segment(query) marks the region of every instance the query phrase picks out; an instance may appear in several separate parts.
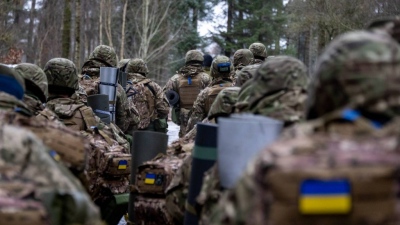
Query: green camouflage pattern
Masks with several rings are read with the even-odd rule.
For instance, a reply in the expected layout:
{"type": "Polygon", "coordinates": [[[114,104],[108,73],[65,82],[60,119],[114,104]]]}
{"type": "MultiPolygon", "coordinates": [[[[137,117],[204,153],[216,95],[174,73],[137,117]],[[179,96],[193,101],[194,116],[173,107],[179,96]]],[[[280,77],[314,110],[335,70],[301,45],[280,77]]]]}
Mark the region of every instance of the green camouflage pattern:
{"type": "Polygon", "coordinates": [[[246,66],[239,71],[237,73],[235,82],[235,86],[240,87],[246,82],[255,76],[256,72],[261,65],[264,61],[263,61],[256,59],[252,65],[250,65],[246,66]]]}
{"type": "MultiPolygon", "coordinates": [[[[97,208],[91,201],[85,190],[76,178],[64,167],[58,164],[50,155],[49,151],[35,135],[23,128],[2,124],[0,127],[0,148],[2,153],[0,159],[0,168],[2,172],[0,182],[0,184],[4,182],[23,181],[32,185],[33,195],[26,196],[26,201],[33,200],[42,202],[49,214],[54,219],[53,211],[57,206],[51,204],[58,204],[54,202],[48,197],[54,196],[54,200],[62,196],[64,200],[63,205],[68,212],[70,216],[63,214],[63,220],[57,221],[52,221],[51,224],[102,224],[99,212],[97,208]],[[80,204],[79,206],[81,211],[77,211],[76,205],[70,202],[71,198],[77,199],[79,196],[80,204]]],[[[19,191],[15,189],[15,194],[19,191]]]]}
{"type": "Polygon", "coordinates": [[[38,115],[40,111],[44,110],[45,106],[38,98],[36,98],[33,96],[25,94],[22,100],[27,106],[30,112],[34,115],[38,115]]]}
{"type": "Polygon", "coordinates": [[[127,65],[127,63],[131,60],[129,58],[127,59],[122,59],[118,62],[117,67],[117,68],[121,68],[127,65]]]}
{"type": "Polygon", "coordinates": [[[297,122],[304,119],[304,107],[307,96],[308,75],[306,66],[298,59],[288,56],[281,56],[270,59],[259,67],[254,78],[246,83],[242,88],[239,94],[239,98],[236,107],[239,112],[247,112],[271,117],[289,123],[297,122]]]}
{"type": "MultiPolygon", "coordinates": [[[[270,224],[273,216],[272,211],[274,200],[270,174],[273,168],[282,168],[287,172],[315,166],[315,171],[325,168],[331,169],[337,165],[344,168],[356,167],[359,160],[370,160],[369,167],[383,161],[375,161],[378,151],[386,155],[385,166],[393,162],[398,163],[399,141],[399,128],[400,123],[398,107],[398,101],[393,100],[399,98],[400,94],[398,87],[400,83],[399,75],[400,48],[394,40],[380,33],[361,31],[355,31],[339,36],[328,46],[319,59],[310,93],[313,97],[310,106],[314,113],[309,121],[302,124],[298,124],[286,130],[278,141],[261,151],[254,161],[248,164],[248,168],[234,188],[221,198],[217,207],[209,218],[210,224],[270,224]],[[344,109],[354,109],[362,110],[360,118],[353,119],[344,119],[344,109]],[[390,120],[380,130],[370,120],[379,119],[383,114],[390,120]],[[362,113],[367,113],[369,117],[364,117],[362,113]],[[264,198],[259,196],[268,196],[264,198]]],[[[392,223],[397,224],[400,212],[396,211],[397,220],[392,223]]],[[[364,221],[371,224],[378,224],[380,222],[364,221]]],[[[287,225],[291,222],[288,217],[287,225]]]]}
{"type": "Polygon", "coordinates": [[[17,73],[25,79],[27,79],[33,81],[42,91],[45,95],[47,99],[48,96],[48,83],[47,78],[43,70],[38,66],[34,64],[28,63],[19,63],[14,69],[17,73]]]}
{"type": "MultiPolygon", "coordinates": [[[[192,64],[190,65],[186,65],[179,69],[176,74],[169,79],[163,88],[163,92],[165,93],[171,90],[175,91],[175,92],[179,93],[179,82],[182,77],[198,77],[200,81],[201,91],[208,86],[210,82],[210,76],[206,73],[204,71],[201,64],[192,64]]],[[[177,108],[173,107],[172,110],[176,110],[179,112],[180,124],[176,124],[180,126],[179,138],[185,135],[187,123],[189,119],[189,114],[190,110],[178,107],[177,108]]]]}
{"type": "Polygon", "coordinates": [[[398,44],[390,36],[383,32],[373,31],[358,31],[344,34],[335,39],[327,48],[316,65],[316,71],[310,87],[311,93],[308,104],[308,118],[316,118],[331,112],[339,108],[346,107],[361,109],[374,113],[382,113],[391,116],[396,113],[399,106],[398,101],[388,101],[400,92],[400,90],[397,86],[398,75],[400,72],[400,50],[398,44]]]}
{"type": "Polygon", "coordinates": [[[209,218],[217,206],[219,200],[224,192],[221,187],[220,182],[218,171],[218,167],[217,162],[214,166],[204,173],[203,184],[201,188],[200,192],[196,200],[197,204],[201,207],[200,216],[199,214],[200,219],[199,224],[202,225],[206,225],[210,224],[209,218]]]}
{"type": "MultiPolygon", "coordinates": [[[[138,73],[133,73],[129,72],[127,77],[128,79],[127,91],[128,101],[131,106],[137,109],[140,119],[139,123],[135,123],[131,124],[128,130],[130,134],[130,132],[136,129],[146,129],[152,121],[153,123],[155,119],[164,119],[168,117],[169,109],[169,104],[165,94],[162,89],[157,83],[146,77],[138,73]],[[154,90],[155,94],[150,90],[149,86],[154,90]]],[[[129,66],[128,64],[127,70],[129,66]]]]}
{"type": "Polygon", "coordinates": [[[257,57],[266,58],[267,56],[267,51],[265,45],[261,43],[254,43],[249,46],[249,50],[252,52],[255,57],[257,57]]]}
{"type": "Polygon", "coordinates": [[[70,88],[76,90],[80,89],[79,88],[78,81],[78,75],[77,70],[75,64],[71,61],[67,59],[63,58],[53,58],[47,62],[44,68],[44,71],[47,77],[48,83],[48,85],[52,85],[57,86],[70,88]]]}
{"type": "Polygon", "coordinates": [[[3,64],[0,64],[0,74],[3,75],[12,77],[17,80],[18,84],[19,83],[23,88],[25,92],[25,85],[24,78],[13,69],[3,64]]]}
{"type": "Polygon", "coordinates": [[[217,117],[222,116],[228,116],[232,113],[233,113],[235,108],[235,104],[237,103],[240,87],[228,87],[224,89],[219,93],[211,106],[210,110],[208,113],[208,119],[211,120],[217,117]]]}
{"type": "Polygon", "coordinates": [[[191,50],[187,52],[185,56],[185,62],[186,64],[190,62],[197,62],[202,63],[204,59],[203,55],[200,51],[196,50],[191,50]]]}
{"type": "Polygon", "coordinates": [[[214,78],[214,79],[217,77],[227,77],[231,76],[234,72],[234,67],[229,58],[225,56],[220,55],[216,57],[215,58],[212,63],[211,68],[210,76],[214,78]],[[216,66],[221,63],[231,63],[230,69],[230,73],[222,73],[218,72],[218,67],[216,66]]]}
{"type": "Polygon", "coordinates": [[[144,61],[145,60],[138,58],[134,58],[136,59],[131,59],[126,66],[125,72],[128,73],[138,73],[146,76],[147,75],[149,71],[147,65],[144,61]]]}
{"type": "Polygon", "coordinates": [[[103,63],[106,63],[106,66],[111,67],[116,67],[117,65],[117,56],[115,51],[114,48],[111,47],[106,45],[98,45],[89,56],[88,61],[95,61],[103,63]]]}
{"type": "Polygon", "coordinates": [[[226,77],[214,77],[212,82],[211,83],[208,87],[201,91],[196,100],[194,103],[192,110],[190,112],[190,116],[187,125],[185,134],[186,133],[193,129],[194,125],[206,118],[209,112],[207,111],[206,107],[206,103],[209,97],[209,94],[213,87],[217,87],[219,86],[225,88],[232,86],[233,84],[231,79],[226,77]]]}

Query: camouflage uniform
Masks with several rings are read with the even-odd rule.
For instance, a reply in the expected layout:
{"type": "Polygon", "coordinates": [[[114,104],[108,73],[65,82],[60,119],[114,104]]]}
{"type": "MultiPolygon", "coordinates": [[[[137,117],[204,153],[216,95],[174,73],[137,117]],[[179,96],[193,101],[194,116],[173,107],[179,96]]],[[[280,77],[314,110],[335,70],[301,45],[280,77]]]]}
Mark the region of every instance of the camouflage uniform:
{"type": "MultiPolygon", "coordinates": [[[[200,86],[195,90],[191,90],[191,92],[195,91],[197,96],[198,93],[209,85],[210,79],[208,74],[203,71],[202,64],[204,59],[202,53],[196,50],[191,50],[186,53],[185,60],[185,66],[181,68],[175,75],[170,78],[164,87],[163,90],[165,93],[171,90],[181,95],[180,90],[181,81],[187,79],[198,80],[200,86]]],[[[182,99],[189,96],[180,96],[180,105],[173,106],[172,111],[172,116],[173,122],[180,126],[179,138],[185,135],[187,123],[189,118],[189,113],[196,98],[192,92],[187,101],[194,101],[192,102],[185,102],[186,106],[182,106],[182,99]]]]}
{"type": "Polygon", "coordinates": [[[32,113],[36,115],[44,109],[44,105],[48,96],[48,92],[47,79],[42,69],[36,65],[28,63],[21,63],[14,68],[17,73],[25,79],[26,89],[23,101],[26,103],[32,113]]]}
{"type": "MultiPolygon", "coordinates": [[[[166,192],[167,196],[166,199],[167,209],[172,218],[173,217],[177,224],[182,224],[185,210],[185,203],[187,199],[188,189],[190,180],[192,157],[190,154],[185,159],[173,178],[166,192]]],[[[222,90],[218,95],[211,107],[208,117],[210,121],[216,119],[221,116],[227,116],[232,113],[235,105],[240,88],[236,87],[229,87],[222,90]]],[[[218,167],[214,166],[205,176],[202,190],[199,196],[199,205],[204,206],[201,215],[209,215],[209,209],[214,206],[219,197],[219,181],[218,177],[214,176],[214,170],[218,167]]],[[[179,154],[183,152],[191,153],[193,148],[196,134],[196,126],[182,138],[172,143],[169,147],[168,151],[175,154],[179,154]]]]}
{"type": "Polygon", "coordinates": [[[238,77],[239,72],[245,67],[253,63],[254,59],[253,53],[250,50],[246,49],[240,49],[235,52],[233,57],[233,61],[235,72],[233,76],[232,77],[233,83],[235,84],[238,77]]]}
{"type": "MultiPolygon", "coordinates": [[[[88,96],[100,93],[99,92],[100,74],[100,67],[117,67],[116,54],[113,48],[105,45],[101,45],[96,47],[90,55],[88,60],[83,64],[82,69],[82,76],[79,81],[79,85],[83,88],[88,96]]],[[[125,92],[122,86],[118,83],[117,88],[116,117],[116,124],[121,130],[125,132],[128,128],[130,124],[139,122],[139,117],[138,113],[136,109],[129,106],[125,92]]]]}
{"type": "Polygon", "coordinates": [[[241,87],[239,86],[241,86],[248,80],[255,76],[255,74],[260,65],[264,63],[264,59],[267,57],[267,53],[266,48],[263,44],[259,43],[253,43],[253,44],[249,46],[249,49],[253,54],[255,58],[251,64],[245,67],[238,72],[236,78],[235,86],[241,87]]]}
{"type": "Polygon", "coordinates": [[[104,189],[109,190],[113,193],[123,193],[127,192],[129,182],[127,178],[122,178],[117,182],[111,184],[106,182],[103,177],[104,163],[103,161],[105,156],[103,153],[115,152],[127,155],[130,151],[129,145],[122,131],[112,123],[107,126],[101,122],[99,118],[93,114],[92,109],[79,100],[74,91],[78,88],[78,77],[75,66],[71,61],[61,58],[56,58],[47,62],[44,70],[48,78],[50,97],[46,107],[55,112],[64,124],[74,130],[79,131],[90,140],[92,150],[89,155],[88,172],[90,185],[89,189],[93,200],[102,199],[104,193],[104,189]],[[64,90],[64,93],[57,93],[56,90],[64,90]],[[65,96],[65,93],[69,93],[71,96],[65,96]]]}
{"type": "MultiPolygon", "coordinates": [[[[276,208],[291,193],[298,195],[299,190],[286,189],[279,194],[279,188],[273,175],[278,170],[293,174],[307,171],[329,171],[341,169],[348,170],[360,168],[366,174],[370,174],[367,170],[375,168],[377,164],[398,167],[399,159],[399,118],[398,114],[399,102],[394,100],[400,97],[399,83],[400,48],[397,43],[385,34],[362,31],[356,31],[339,36],[329,45],[324,53],[320,56],[310,90],[311,95],[308,106],[307,123],[301,124],[287,130],[281,139],[262,151],[254,162],[250,163],[244,174],[235,187],[227,193],[219,203],[211,218],[210,224],[292,224],[294,220],[298,224],[326,224],[327,218],[332,218],[330,224],[399,224],[399,212],[394,210],[395,205],[390,209],[384,211],[391,211],[379,218],[375,217],[378,210],[377,205],[358,215],[351,213],[339,216],[304,217],[300,213],[296,202],[286,202],[283,210],[276,208]],[[362,168],[357,166],[365,164],[369,165],[362,168]]],[[[281,175],[280,178],[284,185],[290,185],[281,175]]],[[[395,192],[388,194],[396,197],[395,192]]],[[[354,207],[354,211],[361,209],[354,207]]],[[[368,189],[368,193],[373,190],[368,189]]]]}
{"type": "Polygon", "coordinates": [[[146,130],[166,132],[167,124],[166,118],[167,118],[169,111],[169,104],[161,87],[157,83],[146,77],[148,70],[147,66],[142,59],[132,59],[126,66],[125,72],[128,73],[127,95],[129,104],[136,108],[140,115],[140,122],[136,128],[136,124],[131,124],[128,130],[131,131],[138,129],[142,130],[146,130]],[[160,125],[164,124],[164,126],[160,125]]]}
{"type": "Polygon", "coordinates": [[[304,105],[307,98],[307,92],[308,78],[306,66],[299,60],[289,56],[279,56],[271,59],[264,63],[258,70],[254,78],[243,86],[239,95],[239,99],[236,107],[239,112],[248,112],[256,114],[259,114],[281,120],[289,124],[304,119],[304,105]]]}
{"type": "MultiPolygon", "coordinates": [[[[56,195],[70,196],[77,195],[84,199],[81,211],[87,211],[78,218],[74,217],[72,213],[77,213],[74,208],[69,209],[72,217],[64,218],[65,221],[54,221],[55,215],[60,213],[49,214],[53,220],[51,224],[67,224],[71,223],[90,224],[99,224],[100,220],[98,210],[90,201],[83,188],[75,178],[63,167],[50,158],[50,154],[56,156],[53,151],[49,152],[38,139],[38,138],[23,128],[18,128],[10,125],[19,125],[31,130],[41,132],[39,135],[42,141],[50,144],[49,140],[42,136],[43,130],[50,131],[57,126],[51,123],[45,123],[36,119],[35,117],[29,117],[29,111],[26,105],[21,101],[24,90],[24,83],[22,77],[17,73],[3,65],[0,65],[0,71],[1,77],[7,86],[13,86],[14,89],[0,88],[0,140],[1,150],[0,165],[2,173],[0,181],[0,190],[4,193],[2,188],[7,187],[10,183],[22,181],[29,184],[21,186],[21,190],[32,184],[34,188],[24,194],[26,196],[16,195],[18,191],[15,186],[11,185],[15,192],[7,196],[22,203],[31,199],[34,201],[40,200],[45,205],[48,211],[52,212],[53,206],[48,204],[54,204],[50,199],[46,199],[45,193],[49,194],[53,193],[56,201],[56,195]],[[4,80],[5,75],[10,79],[4,80]]],[[[76,138],[74,143],[76,148],[81,144],[82,139],[76,138]]],[[[64,130],[67,137],[71,134],[69,130],[64,130]]],[[[8,205],[2,205],[2,211],[8,205]]],[[[4,204],[4,198],[0,201],[4,204]]],[[[13,207],[22,206],[18,204],[13,207]]],[[[47,136],[52,133],[47,132],[47,136]]]]}
{"type": "MultiPolygon", "coordinates": [[[[303,63],[296,59],[287,56],[277,57],[275,62],[268,62],[262,65],[258,71],[254,79],[252,80],[243,87],[243,90],[247,90],[246,94],[250,102],[257,102],[254,110],[247,110],[240,111],[265,115],[277,119],[285,121],[287,126],[304,118],[304,110],[302,106],[306,97],[304,92],[307,81],[306,69],[303,63]],[[275,96],[277,90],[283,90],[287,91],[275,96]],[[273,93],[273,95],[268,95],[265,93],[273,93]]],[[[218,175],[217,164],[205,174],[201,192],[198,197],[198,204],[202,206],[202,210],[200,215],[202,224],[209,224],[209,216],[213,211],[222,193],[218,175]]],[[[214,102],[213,106],[215,111],[214,114],[218,112],[227,115],[231,114],[237,100],[241,97],[242,91],[238,95],[238,89],[232,89],[230,95],[226,94],[223,96],[217,95],[226,104],[214,102]],[[219,108],[225,106],[227,109],[219,108]]],[[[236,105],[243,107],[244,103],[236,105]]]]}
{"type": "Polygon", "coordinates": [[[229,58],[225,56],[217,56],[214,60],[212,64],[211,75],[213,79],[210,86],[201,91],[196,100],[190,113],[190,117],[186,129],[186,133],[193,129],[194,125],[198,122],[200,122],[207,117],[209,109],[211,108],[212,103],[215,99],[219,92],[224,88],[232,86],[232,81],[230,77],[233,72],[233,66],[230,62],[229,58]],[[227,72],[222,72],[218,71],[218,65],[226,64],[224,63],[229,63],[230,70],[227,72]]]}

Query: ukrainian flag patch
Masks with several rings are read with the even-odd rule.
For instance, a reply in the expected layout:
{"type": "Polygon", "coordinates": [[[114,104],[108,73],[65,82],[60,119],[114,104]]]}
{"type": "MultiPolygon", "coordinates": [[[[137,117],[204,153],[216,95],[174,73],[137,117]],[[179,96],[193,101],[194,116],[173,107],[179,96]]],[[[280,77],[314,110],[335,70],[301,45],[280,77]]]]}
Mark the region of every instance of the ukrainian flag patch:
{"type": "Polygon", "coordinates": [[[51,156],[54,160],[59,161],[61,160],[61,157],[60,156],[56,151],[52,150],[51,149],[50,154],[51,156]]]}
{"type": "Polygon", "coordinates": [[[145,179],[144,183],[145,181],[145,184],[149,184],[151,185],[155,184],[156,176],[156,174],[152,173],[146,173],[145,179]]]}
{"type": "Polygon", "coordinates": [[[128,164],[127,160],[120,160],[118,163],[118,170],[123,170],[127,169],[128,164]]]}
{"type": "Polygon", "coordinates": [[[309,179],[302,182],[300,189],[299,207],[299,211],[303,214],[309,215],[334,214],[346,214],[350,213],[352,206],[351,192],[350,187],[350,183],[346,180],[313,180],[309,179]]]}

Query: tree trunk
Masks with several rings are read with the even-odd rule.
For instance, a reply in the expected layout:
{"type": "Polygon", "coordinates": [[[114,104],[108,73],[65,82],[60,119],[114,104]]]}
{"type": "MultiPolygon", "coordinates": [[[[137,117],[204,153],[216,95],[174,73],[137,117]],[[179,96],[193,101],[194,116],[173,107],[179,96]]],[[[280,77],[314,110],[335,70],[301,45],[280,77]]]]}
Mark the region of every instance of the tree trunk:
{"type": "Polygon", "coordinates": [[[225,38],[226,42],[226,46],[224,52],[227,57],[230,57],[231,53],[232,55],[232,50],[231,46],[230,46],[232,42],[231,33],[233,30],[233,20],[234,8],[234,4],[233,0],[227,0],[228,4],[227,21],[227,35],[225,38]]]}
{"type": "Polygon", "coordinates": [[[103,12],[104,4],[104,0],[100,0],[100,4],[99,19],[99,43],[100,45],[103,44],[103,35],[102,31],[103,27],[103,12]]]}
{"type": "Polygon", "coordinates": [[[27,62],[33,62],[34,64],[34,55],[35,51],[32,50],[34,37],[33,36],[34,24],[35,14],[36,0],[32,0],[31,3],[31,8],[29,18],[28,36],[27,49],[27,62]]]}
{"type": "Polygon", "coordinates": [[[61,56],[64,58],[69,58],[71,39],[70,35],[71,29],[71,10],[70,5],[71,1],[69,0],[64,0],[64,16],[63,21],[62,40],[62,52],[61,56]]]}
{"type": "Polygon", "coordinates": [[[123,10],[122,20],[121,37],[120,54],[120,59],[123,59],[124,57],[124,53],[125,37],[125,31],[126,15],[128,3],[128,0],[125,0],[123,10]]]}
{"type": "Polygon", "coordinates": [[[76,65],[77,68],[80,68],[80,41],[81,29],[80,25],[81,19],[81,2],[80,0],[76,0],[75,10],[76,10],[76,17],[75,24],[76,22],[75,37],[75,56],[74,61],[76,65]]]}
{"type": "Polygon", "coordinates": [[[113,47],[112,34],[111,24],[112,20],[112,5],[111,0],[109,0],[107,1],[107,5],[106,22],[107,22],[106,27],[106,33],[108,41],[108,45],[111,47],[113,47]]]}

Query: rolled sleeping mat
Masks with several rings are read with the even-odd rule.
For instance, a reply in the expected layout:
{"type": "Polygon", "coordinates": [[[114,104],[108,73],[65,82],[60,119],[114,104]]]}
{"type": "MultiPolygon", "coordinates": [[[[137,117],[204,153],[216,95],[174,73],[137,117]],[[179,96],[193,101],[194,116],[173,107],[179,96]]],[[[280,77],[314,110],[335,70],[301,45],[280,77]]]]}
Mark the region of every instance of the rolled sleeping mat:
{"type": "Polygon", "coordinates": [[[200,192],[203,181],[203,177],[205,172],[211,168],[215,164],[217,157],[217,134],[218,126],[215,124],[197,123],[197,132],[196,136],[194,149],[192,155],[193,158],[188,197],[186,207],[184,222],[185,225],[197,225],[199,220],[197,213],[199,211],[196,207],[196,199],[200,192]]]}
{"type": "Polygon", "coordinates": [[[219,126],[218,131],[218,148],[217,155],[219,176],[222,187],[228,189],[232,188],[245,170],[248,163],[253,160],[256,155],[264,148],[276,140],[279,136],[283,126],[283,122],[268,117],[250,114],[234,114],[228,118],[219,118],[218,122],[219,126]]]}
{"type": "Polygon", "coordinates": [[[111,114],[109,111],[108,96],[104,94],[95,94],[97,95],[92,95],[87,97],[87,103],[89,107],[91,107],[96,115],[97,116],[101,119],[101,121],[107,124],[109,124],[111,121],[111,114]]]}
{"type": "Polygon", "coordinates": [[[168,100],[170,105],[172,106],[176,106],[179,102],[180,98],[179,94],[176,91],[170,90],[166,92],[166,96],[168,100]]]}
{"type": "Polygon", "coordinates": [[[118,78],[118,70],[117,68],[109,67],[100,67],[100,77],[99,90],[100,94],[104,94],[108,96],[109,106],[109,111],[111,114],[111,121],[115,123],[115,109],[117,92],[118,78]]]}
{"type": "MultiPolygon", "coordinates": [[[[160,153],[166,153],[168,140],[168,135],[164,133],[149,131],[134,131],[133,134],[133,142],[131,152],[132,158],[131,163],[132,161],[131,172],[131,185],[135,184],[137,168],[143,163],[152,159],[160,153]]],[[[134,222],[134,209],[135,193],[130,193],[129,200],[129,207],[128,211],[129,217],[129,221],[134,222]]]]}

